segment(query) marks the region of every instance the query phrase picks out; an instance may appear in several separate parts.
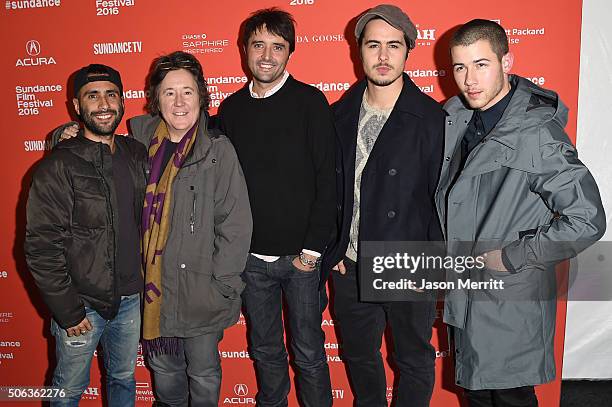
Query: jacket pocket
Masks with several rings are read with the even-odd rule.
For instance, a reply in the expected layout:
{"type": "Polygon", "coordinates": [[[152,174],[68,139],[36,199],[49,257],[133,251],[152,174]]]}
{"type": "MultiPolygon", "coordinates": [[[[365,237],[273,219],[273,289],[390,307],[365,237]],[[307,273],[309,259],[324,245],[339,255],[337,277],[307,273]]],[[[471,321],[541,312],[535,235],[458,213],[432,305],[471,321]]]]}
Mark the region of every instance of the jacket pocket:
{"type": "Polygon", "coordinates": [[[186,329],[192,329],[210,327],[225,328],[226,322],[239,308],[240,298],[236,291],[231,287],[215,279],[211,271],[211,259],[202,257],[202,261],[209,264],[203,264],[199,270],[180,270],[178,293],[179,297],[179,308],[178,313],[180,326],[186,329]]]}
{"type": "Polygon", "coordinates": [[[95,228],[104,227],[107,222],[107,205],[102,183],[104,182],[101,178],[81,176],[74,176],[73,181],[74,195],[73,218],[73,223],[82,226],[89,228],[95,228]]]}

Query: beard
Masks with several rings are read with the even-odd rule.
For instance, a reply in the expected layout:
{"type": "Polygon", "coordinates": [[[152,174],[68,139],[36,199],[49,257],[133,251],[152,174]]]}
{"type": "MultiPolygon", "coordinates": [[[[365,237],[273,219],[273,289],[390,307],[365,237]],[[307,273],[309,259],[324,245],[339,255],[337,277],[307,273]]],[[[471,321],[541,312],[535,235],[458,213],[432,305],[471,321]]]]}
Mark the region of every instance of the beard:
{"type": "Polygon", "coordinates": [[[384,87],[389,85],[393,83],[398,78],[392,79],[384,79],[384,80],[368,77],[368,80],[372,83],[377,86],[384,87]]]}
{"type": "Polygon", "coordinates": [[[99,125],[95,120],[93,116],[97,114],[102,113],[97,111],[93,112],[84,112],[80,115],[85,127],[91,132],[96,135],[105,137],[112,136],[119,125],[122,119],[124,112],[123,106],[120,106],[118,110],[109,109],[104,112],[107,113],[114,114],[115,118],[110,125],[99,125]]]}
{"type": "MultiPolygon", "coordinates": [[[[377,86],[383,87],[388,86],[394,83],[398,78],[402,77],[402,72],[400,72],[397,76],[393,77],[391,77],[379,78],[372,75],[368,75],[366,71],[366,76],[368,81],[373,84],[377,86]]],[[[379,66],[375,66],[374,65],[373,70],[375,73],[375,69],[379,66]]]]}

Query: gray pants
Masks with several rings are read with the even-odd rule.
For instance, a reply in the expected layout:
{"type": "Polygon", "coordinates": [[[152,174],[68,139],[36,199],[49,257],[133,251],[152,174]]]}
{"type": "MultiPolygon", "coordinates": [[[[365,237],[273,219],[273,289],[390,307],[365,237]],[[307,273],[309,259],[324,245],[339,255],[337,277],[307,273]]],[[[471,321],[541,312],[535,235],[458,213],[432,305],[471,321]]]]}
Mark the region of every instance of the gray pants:
{"type": "Polygon", "coordinates": [[[191,406],[204,407],[217,407],[219,396],[221,380],[221,369],[218,351],[218,344],[223,336],[223,331],[216,333],[212,333],[190,338],[180,338],[183,350],[179,355],[157,354],[152,354],[147,357],[148,363],[153,372],[155,394],[158,405],[177,407],[188,406],[188,400],[191,406]]]}

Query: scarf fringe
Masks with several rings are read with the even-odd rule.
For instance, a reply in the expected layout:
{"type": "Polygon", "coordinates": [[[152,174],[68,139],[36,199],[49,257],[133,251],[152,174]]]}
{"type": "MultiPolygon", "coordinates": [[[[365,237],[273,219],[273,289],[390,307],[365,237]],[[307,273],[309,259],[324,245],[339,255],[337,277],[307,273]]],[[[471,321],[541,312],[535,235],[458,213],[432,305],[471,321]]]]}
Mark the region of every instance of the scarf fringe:
{"type": "Polygon", "coordinates": [[[159,337],[154,339],[148,340],[143,339],[141,342],[142,344],[143,354],[147,356],[172,355],[179,356],[183,351],[183,343],[180,338],[174,337],[159,337]]]}

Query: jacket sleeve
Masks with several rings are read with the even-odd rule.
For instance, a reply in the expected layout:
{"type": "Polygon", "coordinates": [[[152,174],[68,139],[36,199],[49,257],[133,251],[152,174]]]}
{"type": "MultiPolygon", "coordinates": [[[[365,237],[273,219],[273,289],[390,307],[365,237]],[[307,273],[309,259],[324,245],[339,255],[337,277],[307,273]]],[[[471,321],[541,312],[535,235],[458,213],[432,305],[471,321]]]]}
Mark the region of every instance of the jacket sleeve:
{"type": "Polygon", "coordinates": [[[52,131],[50,139],[50,145],[51,149],[55,147],[60,141],[60,137],[63,132],[65,129],[74,125],[78,125],[78,122],[74,121],[71,121],[61,125],[52,131]]]}
{"type": "Polygon", "coordinates": [[[227,140],[222,153],[218,158],[219,167],[217,173],[215,190],[214,227],[213,276],[218,282],[233,289],[234,293],[227,293],[231,296],[239,296],[245,286],[240,276],[245,266],[251,241],[252,227],[252,220],[246,182],[235,151],[227,140]]]}
{"type": "Polygon", "coordinates": [[[152,133],[146,131],[149,126],[157,125],[161,119],[159,117],[146,114],[144,115],[140,115],[129,119],[128,122],[129,133],[131,137],[143,144],[148,151],[152,133]]]}
{"type": "Polygon", "coordinates": [[[316,96],[309,107],[308,128],[308,134],[314,170],[315,182],[315,199],[312,205],[306,235],[304,239],[303,248],[323,253],[326,246],[330,241],[336,214],[336,187],[335,164],[335,130],[330,107],[322,93],[317,92],[316,96]]]}
{"type": "Polygon", "coordinates": [[[431,201],[431,209],[430,222],[428,226],[428,241],[444,241],[444,237],[442,231],[441,221],[436,210],[435,194],[440,177],[444,152],[444,141],[445,143],[444,133],[445,113],[440,109],[438,113],[435,117],[435,124],[430,129],[430,148],[429,167],[427,173],[429,178],[428,187],[429,196],[431,201]]]}
{"type": "Polygon", "coordinates": [[[25,254],[28,267],[33,276],[45,302],[59,325],[64,329],[75,326],[85,318],[85,312],[84,305],[71,281],[65,254],[66,250],[65,243],[70,236],[69,224],[72,212],[73,200],[71,183],[62,163],[52,157],[42,161],[34,175],[29,194],[26,212],[26,222],[25,254]]]}
{"type": "Polygon", "coordinates": [[[577,157],[577,152],[560,126],[555,123],[549,123],[540,130],[541,171],[528,176],[530,190],[539,195],[554,215],[551,221],[526,234],[503,249],[502,257],[507,268],[511,271],[518,271],[525,266],[550,265],[572,257],[598,240],[605,232],[606,220],[598,188],[594,179],[587,168],[577,157]]]}

